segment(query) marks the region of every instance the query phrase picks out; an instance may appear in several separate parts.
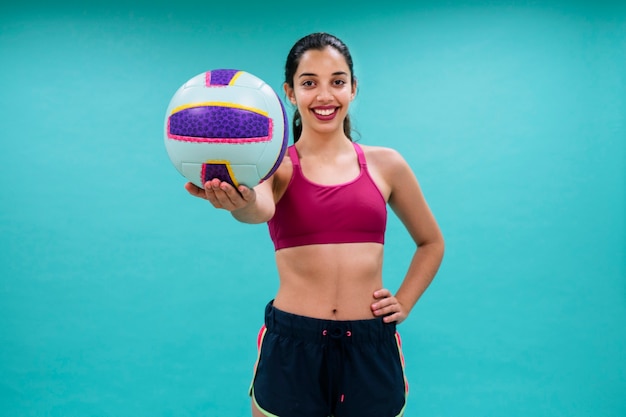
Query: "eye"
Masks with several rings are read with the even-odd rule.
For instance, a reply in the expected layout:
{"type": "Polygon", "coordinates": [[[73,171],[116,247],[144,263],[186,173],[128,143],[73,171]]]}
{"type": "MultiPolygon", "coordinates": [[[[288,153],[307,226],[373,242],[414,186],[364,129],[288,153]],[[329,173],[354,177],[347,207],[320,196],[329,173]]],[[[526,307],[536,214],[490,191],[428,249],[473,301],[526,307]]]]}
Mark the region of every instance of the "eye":
{"type": "Polygon", "coordinates": [[[336,79],[338,80],[334,80],[333,83],[336,86],[342,86],[346,84],[346,81],[341,79],[336,79]]]}
{"type": "Polygon", "coordinates": [[[311,80],[307,80],[303,82],[300,84],[304,87],[312,87],[314,84],[315,83],[311,80]]]}

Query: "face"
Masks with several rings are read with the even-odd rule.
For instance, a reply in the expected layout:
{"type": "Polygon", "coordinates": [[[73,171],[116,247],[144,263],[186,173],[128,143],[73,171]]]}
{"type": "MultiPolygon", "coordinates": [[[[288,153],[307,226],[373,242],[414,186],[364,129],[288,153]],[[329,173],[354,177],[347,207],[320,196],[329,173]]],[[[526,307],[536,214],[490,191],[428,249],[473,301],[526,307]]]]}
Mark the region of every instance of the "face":
{"type": "Polygon", "coordinates": [[[311,129],[315,132],[327,134],[338,131],[343,132],[343,122],[348,112],[349,105],[356,91],[356,82],[352,82],[350,70],[343,55],[333,47],[327,47],[322,50],[309,50],[303,54],[293,79],[293,89],[287,83],[284,86],[287,97],[297,107],[302,118],[303,133],[311,129]]]}

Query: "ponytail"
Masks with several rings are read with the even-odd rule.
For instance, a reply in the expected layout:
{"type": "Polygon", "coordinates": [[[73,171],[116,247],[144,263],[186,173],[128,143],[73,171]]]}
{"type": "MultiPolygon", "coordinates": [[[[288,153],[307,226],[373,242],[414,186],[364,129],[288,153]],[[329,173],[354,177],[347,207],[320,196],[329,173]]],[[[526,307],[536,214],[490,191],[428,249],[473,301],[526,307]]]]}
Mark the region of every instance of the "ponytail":
{"type": "Polygon", "coordinates": [[[294,113],[292,124],[292,130],[293,134],[294,144],[298,141],[301,135],[302,131],[302,125],[301,116],[298,110],[296,109],[294,113]]]}

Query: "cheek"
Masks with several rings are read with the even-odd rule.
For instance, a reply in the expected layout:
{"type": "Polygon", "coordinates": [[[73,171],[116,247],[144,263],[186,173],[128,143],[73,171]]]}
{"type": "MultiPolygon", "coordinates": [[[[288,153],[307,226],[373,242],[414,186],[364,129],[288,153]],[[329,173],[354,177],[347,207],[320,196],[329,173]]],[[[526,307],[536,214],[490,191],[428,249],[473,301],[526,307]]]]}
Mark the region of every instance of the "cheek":
{"type": "Polygon", "coordinates": [[[299,108],[304,108],[308,107],[311,102],[311,95],[306,93],[307,92],[296,92],[290,99],[292,103],[298,107],[299,108]]]}

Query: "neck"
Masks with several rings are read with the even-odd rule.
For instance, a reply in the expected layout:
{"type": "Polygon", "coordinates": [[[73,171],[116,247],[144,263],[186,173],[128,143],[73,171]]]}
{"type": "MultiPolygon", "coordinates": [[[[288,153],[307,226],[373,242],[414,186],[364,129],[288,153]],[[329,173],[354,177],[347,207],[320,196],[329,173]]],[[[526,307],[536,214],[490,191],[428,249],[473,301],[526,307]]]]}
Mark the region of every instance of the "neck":
{"type": "Polygon", "coordinates": [[[332,155],[337,156],[344,152],[352,152],[352,148],[350,139],[342,133],[341,135],[327,136],[315,135],[315,136],[303,134],[297,142],[296,147],[301,155],[308,155],[328,156],[332,155]]]}

